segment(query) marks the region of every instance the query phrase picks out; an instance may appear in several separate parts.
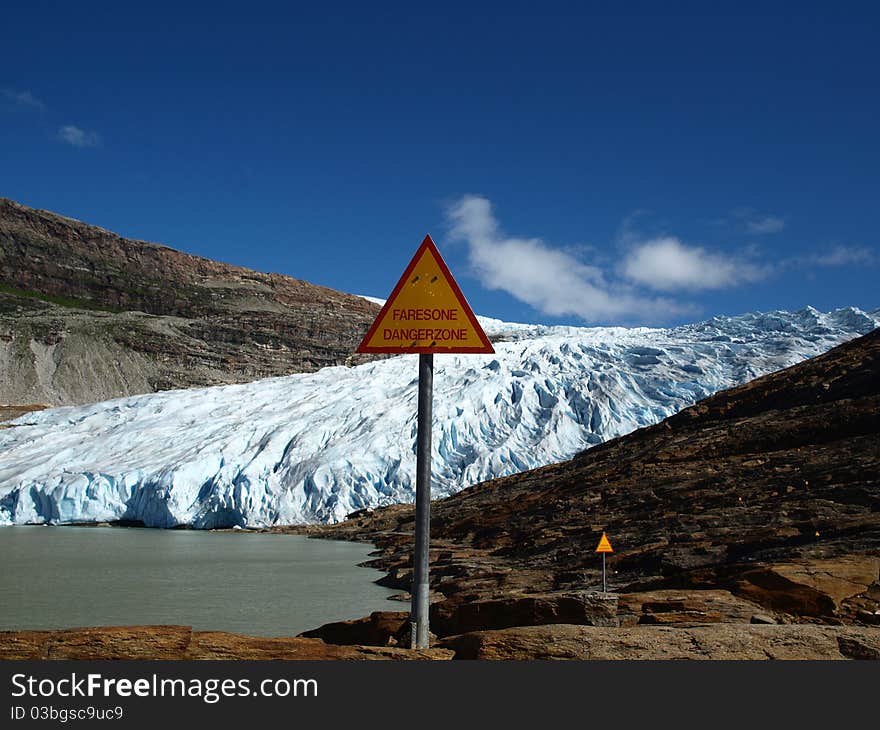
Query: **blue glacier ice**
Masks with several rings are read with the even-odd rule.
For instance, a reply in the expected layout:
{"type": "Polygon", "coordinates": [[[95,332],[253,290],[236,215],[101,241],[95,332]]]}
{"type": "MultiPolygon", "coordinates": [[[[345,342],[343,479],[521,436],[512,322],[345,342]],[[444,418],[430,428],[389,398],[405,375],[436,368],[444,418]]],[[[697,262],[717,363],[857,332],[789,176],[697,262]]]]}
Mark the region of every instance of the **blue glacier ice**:
{"type": "MultiPolygon", "coordinates": [[[[333,522],[356,510],[414,499],[416,388],[416,356],[400,356],[352,368],[341,367],[238,385],[162,392],[28,414],[0,433],[0,524],[89,522],[128,519],[159,527],[188,525],[199,528],[333,522]]],[[[794,312],[753,313],[671,328],[587,328],[513,324],[481,317],[483,326],[496,343],[496,355],[438,356],[435,360],[433,496],[443,497],[479,481],[562,460],[588,447],[654,423],[715,392],[814,356],[880,325],[880,313],[848,308],[825,313],[809,308],[794,312]]]]}

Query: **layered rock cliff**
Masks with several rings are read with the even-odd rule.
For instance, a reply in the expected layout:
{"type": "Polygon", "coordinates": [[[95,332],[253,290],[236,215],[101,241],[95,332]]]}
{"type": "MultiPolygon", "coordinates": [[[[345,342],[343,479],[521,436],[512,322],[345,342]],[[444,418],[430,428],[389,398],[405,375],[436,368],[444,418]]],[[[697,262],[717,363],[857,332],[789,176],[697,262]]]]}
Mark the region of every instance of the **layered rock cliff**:
{"type": "Polygon", "coordinates": [[[0,403],[69,405],[168,389],[252,381],[259,378],[309,371],[346,362],[379,308],[364,299],[278,274],[266,274],[190,255],[161,245],[127,239],[104,229],[0,198],[0,403]]]}

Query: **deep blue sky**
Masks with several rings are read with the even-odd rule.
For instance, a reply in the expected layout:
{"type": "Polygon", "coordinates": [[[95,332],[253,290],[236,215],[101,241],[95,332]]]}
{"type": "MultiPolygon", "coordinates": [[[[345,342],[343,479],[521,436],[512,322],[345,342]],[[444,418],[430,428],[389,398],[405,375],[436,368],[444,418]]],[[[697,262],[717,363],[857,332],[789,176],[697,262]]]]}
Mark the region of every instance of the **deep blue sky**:
{"type": "Polygon", "coordinates": [[[843,306],[880,307],[877,218],[880,189],[879,11],[870,4],[781,5],[734,3],[439,3],[424,11],[415,3],[218,3],[191,10],[183,3],[44,3],[4,3],[0,71],[0,194],[139,238],[256,269],[276,271],[354,293],[387,296],[425,232],[431,232],[477,313],[513,320],[540,322],[678,322],[757,309],[843,306]],[[458,238],[452,236],[450,208],[458,210],[458,238]]]}

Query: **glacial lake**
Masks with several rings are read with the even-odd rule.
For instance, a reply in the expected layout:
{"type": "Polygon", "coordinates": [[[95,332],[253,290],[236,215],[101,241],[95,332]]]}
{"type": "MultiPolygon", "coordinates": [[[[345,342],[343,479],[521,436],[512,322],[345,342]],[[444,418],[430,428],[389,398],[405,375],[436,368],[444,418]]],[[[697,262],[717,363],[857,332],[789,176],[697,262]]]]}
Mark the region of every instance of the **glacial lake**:
{"type": "Polygon", "coordinates": [[[408,610],[408,605],[386,600],[395,591],[373,584],[383,573],[358,566],[374,548],[367,544],[312,539],[295,535],[108,527],[0,526],[0,630],[64,628],[106,625],[173,624],[189,625],[198,630],[218,630],[262,636],[292,636],[327,622],[361,617],[377,610],[408,610]]]}

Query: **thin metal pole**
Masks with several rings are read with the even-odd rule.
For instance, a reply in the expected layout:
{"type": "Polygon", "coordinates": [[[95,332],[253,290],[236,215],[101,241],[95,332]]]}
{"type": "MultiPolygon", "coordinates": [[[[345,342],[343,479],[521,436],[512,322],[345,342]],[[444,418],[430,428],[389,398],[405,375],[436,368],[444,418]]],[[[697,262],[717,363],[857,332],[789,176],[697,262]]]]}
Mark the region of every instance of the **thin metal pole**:
{"type": "Polygon", "coordinates": [[[606,555],[603,551],[602,556],[602,587],[603,593],[607,592],[606,581],[606,555]]]}
{"type": "Polygon", "coordinates": [[[413,560],[412,602],[411,606],[412,648],[429,648],[429,549],[430,527],[431,451],[433,373],[433,354],[421,354],[419,358],[419,375],[417,435],[415,546],[413,560]]]}

